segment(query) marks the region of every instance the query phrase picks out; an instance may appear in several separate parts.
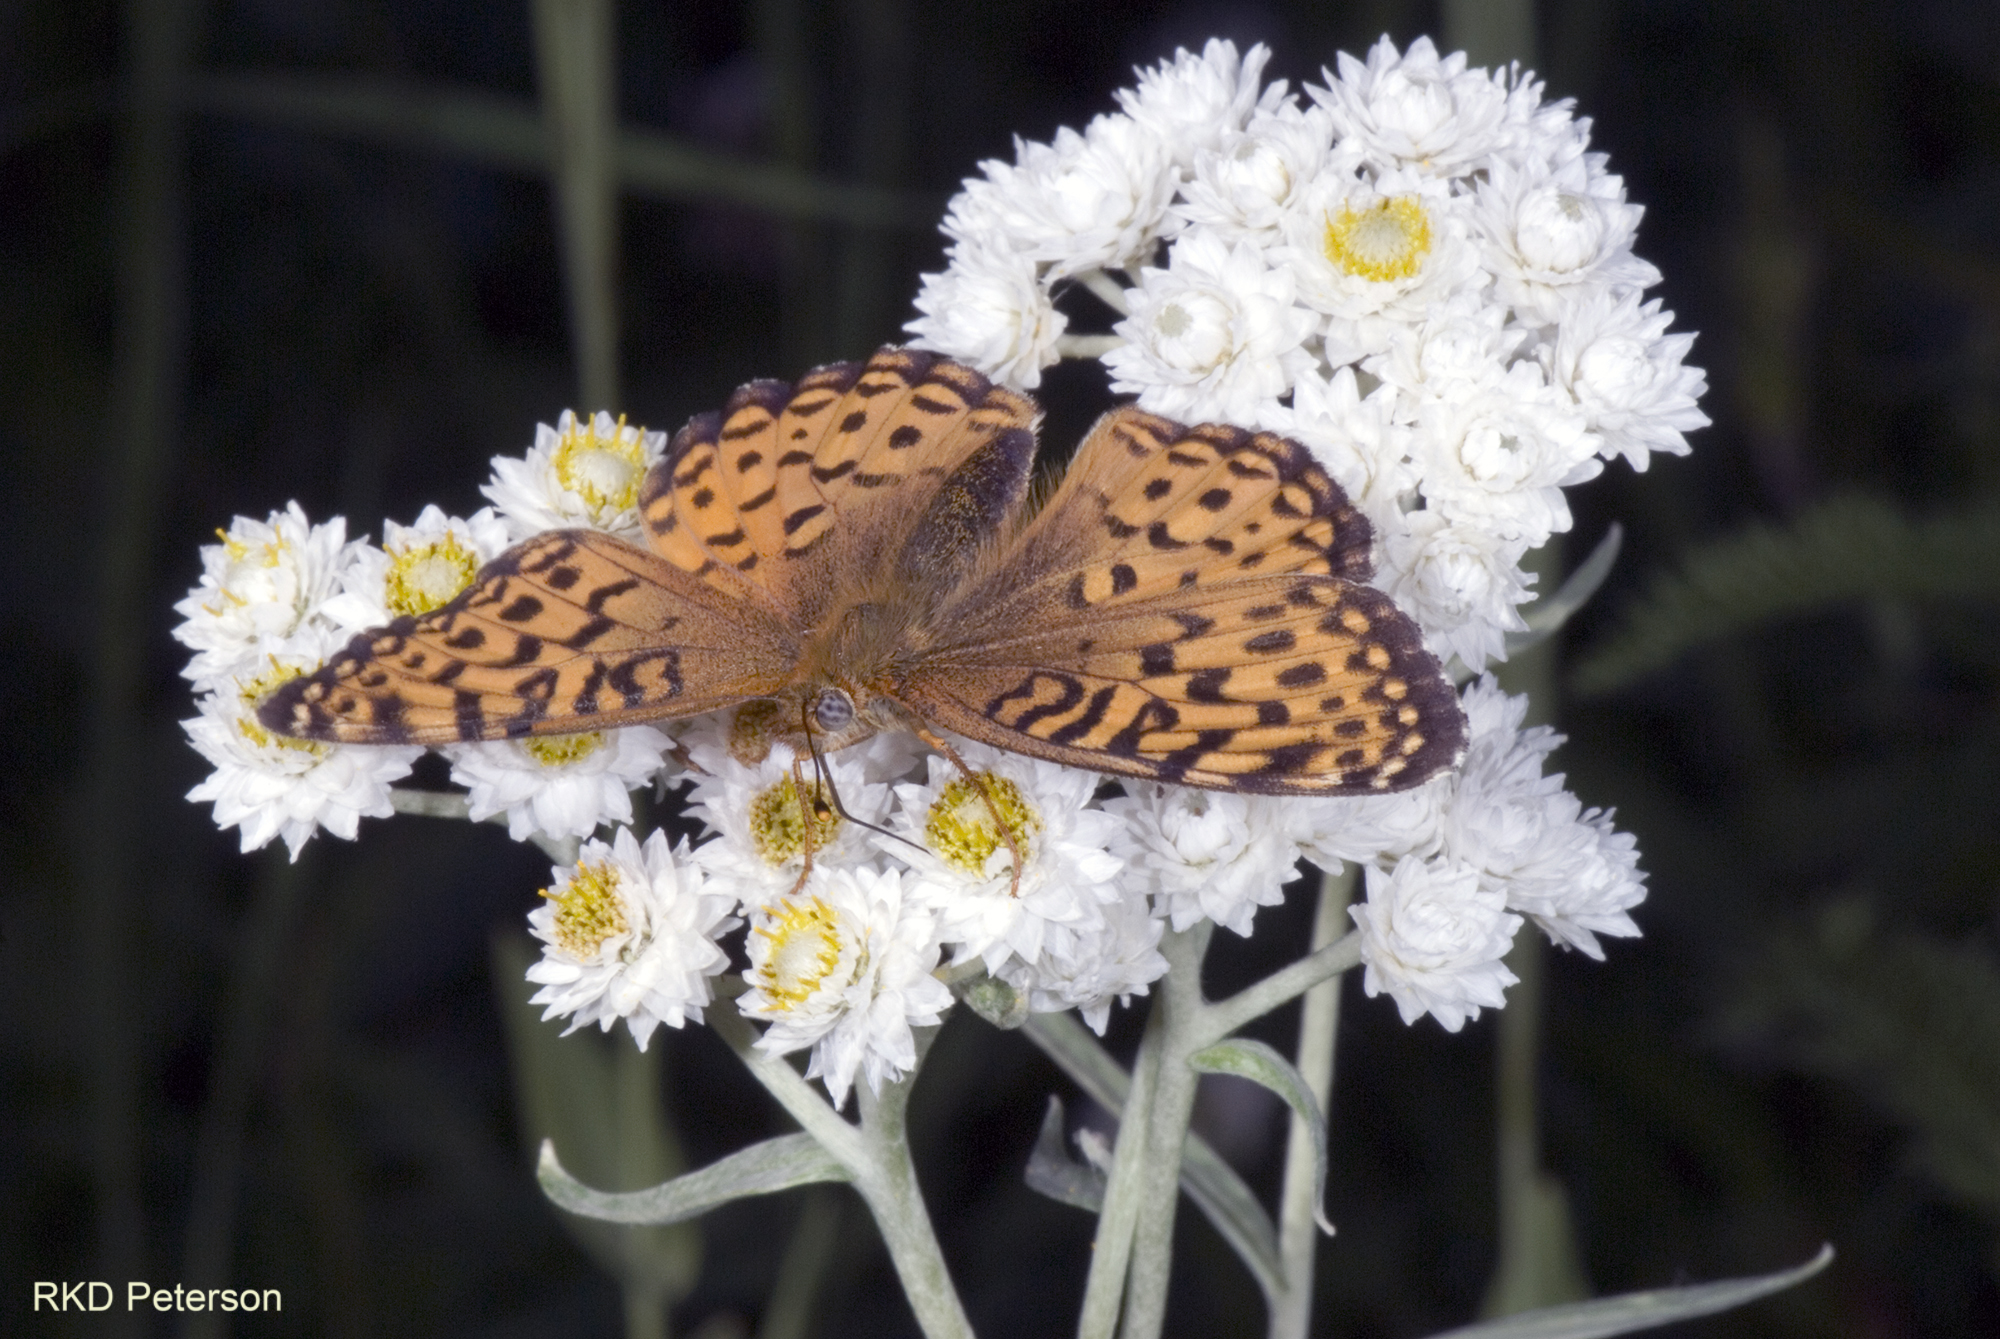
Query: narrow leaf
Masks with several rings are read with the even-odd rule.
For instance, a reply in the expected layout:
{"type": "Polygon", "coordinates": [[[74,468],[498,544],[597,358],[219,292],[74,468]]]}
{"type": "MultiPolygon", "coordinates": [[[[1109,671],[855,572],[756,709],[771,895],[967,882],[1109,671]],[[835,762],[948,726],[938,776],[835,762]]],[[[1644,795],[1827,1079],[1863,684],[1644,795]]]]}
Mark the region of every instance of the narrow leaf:
{"type": "Polygon", "coordinates": [[[1274,1048],[1257,1040],[1235,1038],[1209,1047],[1190,1056],[1189,1065],[1200,1073],[1230,1074],[1253,1081],[1282,1097],[1307,1126],[1313,1143],[1313,1217],[1323,1232],[1333,1236],[1335,1227],[1324,1215],[1323,1206],[1327,1159],[1327,1128],[1315,1096],[1297,1069],[1274,1048]]]}
{"type": "Polygon", "coordinates": [[[1433,1335],[1430,1339],[1597,1339],[1636,1332],[1728,1310],[1803,1282],[1823,1270],[1835,1258],[1832,1246],[1826,1244],[1812,1260],[1792,1269],[1759,1276],[1632,1293],[1527,1312],[1433,1335]]]}
{"type": "Polygon", "coordinates": [[[808,1134],[796,1133],[765,1140],[700,1169],[646,1190],[622,1193],[600,1192],[580,1183],[561,1166],[552,1141],[542,1143],[537,1179],[551,1202],[571,1213],[612,1222],[657,1225],[686,1221],[730,1201],[820,1182],[849,1180],[848,1172],[808,1134]]]}
{"type": "Polygon", "coordinates": [[[1534,601],[1522,611],[1528,629],[1506,635],[1506,649],[1509,657],[1537,645],[1559,631],[1594,595],[1612,570],[1622,546],[1623,526],[1614,521],[1588,558],[1568,577],[1557,591],[1534,601]]]}
{"type": "Polygon", "coordinates": [[[1035,1145],[1030,1155],[1024,1178],[1030,1188],[1054,1200],[1094,1213],[1101,1212],[1107,1178],[1103,1171],[1070,1155],[1065,1145],[1065,1119],[1061,1098],[1052,1095],[1035,1145]]]}
{"type": "MultiPolygon", "coordinates": [[[[1268,1300],[1282,1293],[1284,1276],[1276,1229],[1266,1211],[1240,1177],[1204,1139],[1190,1133],[1183,1154],[1182,1185],[1191,1200],[1246,1265],[1268,1300]]],[[[1022,1030],[1088,1095],[1113,1114],[1121,1111],[1130,1088],[1130,1076],[1071,1013],[1032,1013],[1022,1030]]]]}

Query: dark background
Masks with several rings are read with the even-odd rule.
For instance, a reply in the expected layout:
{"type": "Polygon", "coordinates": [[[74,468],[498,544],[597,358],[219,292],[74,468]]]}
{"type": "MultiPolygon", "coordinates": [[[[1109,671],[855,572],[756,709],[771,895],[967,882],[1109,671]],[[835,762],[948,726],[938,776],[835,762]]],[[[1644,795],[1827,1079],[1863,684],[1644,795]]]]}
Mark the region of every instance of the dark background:
{"type": "MultiPolygon", "coordinates": [[[[222,76],[256,74],[270,87],[449,89],[531,106],[537,87],[528,5],[449,0],[15,2],[0,5],[0,403],[6,477],[0,691],[0,1143],[0,1329],[59,1330],[29,1313],[32,1279],[188,1280],[191,1259],[221,1260],[218,1283],[283,1289],[284,1315],[238,1319],[239,1334],[618,1334],[618,1288],[575,1247],[529,1177],[488,957],[492,934],[520,925],[547,864],[498,830],[409,819],[366,824],[359,844],[317,838],[293,870],[271,849],[246,858],[183,794],[205,774],[176,724],[191,713],[170,614],[216,527],[297,500],[366,534],[431,502],[468,513],[494,454],[517,454],[577,393],[548,181],[391,120],[370,133],[227,99],[222,76]],[[171,73],[172,10],[187,12],[185,99],[140,56],[171,73]]],[[[1552,963],[1542,1077],[1547,1162],[1568,1187],[1589,1282],[1601,1293],[1780,1268],[1833,1241],[1842,1256],[1821,1280],[1684,1334],[1896,1336],[2000,1333],[2000,971],[1995,965],[2000,652],[1990,536],[1955,593],[1841,598],[1761,620],[1559,709],[1571,786],[1638,834],[1651,883],[1639,940],[1552,963]]],[[[1540,8],[1540,67],[1554,96],[1575,96],[1647,218],[1639,240],[1712,382],[1694,455],[1578,489],[1575,557],[1618,518],[1630,539],[1611,584],[1563,637],[1565,667],[1611,643],[1651,576],[1754,520],[1790,524],[1828,499],[1862,493],[1910,519],[1995,516],[2000,451],[2000,11],[1950,0],[1551,0],[1540,8]]],[[[1273,44],[1275,74],[1311,79],[1336,50],[1440,29],[1421,2],[1196,4],[628,3],[618,6],[618,108],[626,127],[885,191],[904,224],[866,227],[655,194],[624,198],[618,288],[624,410],[668,430],[751,376],[785,375],[898,337],[947,196],[978,161],[1107,109],[1132,68],[1215,33],[1273,44]]],[[[1318,1334],[1412,1336],[1472,1319],[1493,1268],[1492,1016],[1450,1037],[1349,985],[1333,1110],[1335,1239],[1322,1247],[1318,1334]]],[[[1026,1191],[1019,1174],[1047,1093],[1072,1090],[1024,1040],[960,1016],[945,1031],[916,1096],[917,1146],[946,1251],[977,1325],[990,1336],[1069,1333],[1088,1255],[1089,1219],[1026,1191]]],[[[701,1279],[675,1311],[676,1333],[755,1331],[803,1195],[739,1204],[708,1219],[701,1279]]],[[[667,1100],[692,1162],[785,1126],[710,1033],[666,1036],[667,1100]]],[[[842,1217],[808,1332],[830,1336],[914,1333],[859,1204],[826,1191],[842,1217]]],[[[1186,1213],[1173,1333],[1262,1334],[1257,1293],[1208,1228],[1186,1213]]],[[[1204,1097],[1203,1127],[1267,1193],[1275,1183],[1283,1122],[1272,1104],[1223,1088],[1204,1097]]],[[[1214,955],[1216,990],[1295,954],[1310,914],[1303,894],[1214,955]]],[[[1052,377],[1050,441],[1065,445],[1105,402],[1101,376],[1072,366],[1052,377]]]]}

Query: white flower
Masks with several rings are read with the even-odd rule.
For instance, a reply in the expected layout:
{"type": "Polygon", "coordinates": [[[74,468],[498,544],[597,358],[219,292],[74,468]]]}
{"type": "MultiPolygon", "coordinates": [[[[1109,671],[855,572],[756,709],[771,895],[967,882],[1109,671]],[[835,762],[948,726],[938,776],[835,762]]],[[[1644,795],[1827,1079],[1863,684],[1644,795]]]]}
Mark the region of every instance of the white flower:
{"type": "Polygon", "coordinates": [[[266,654],[289,652],[293,638],[327,628],[321,608],[338,589],[343,572],[363,546],[345,542],[345,519],[339,517],[314,527],[294,501],[262,522],[238,515],[219,544],[201,546],[204,571],[199,583],[174,609],[185,617],[173,635],[196,652],[183,674],[204,691],[230,677],[261,672],[266,654]]]}
{"type": "Polygon", "coordinates": [[[1504,898],[1508,907],[1531,915],[1553,939],[1600,958],[1604,955],[1595,935],[1631,936],[1640,933],[1626,911],[1644,898],[1643,877],[1638,872],[1633,839],[1612,829],[1609,814],[1584,810],[1576,797],[1564,789],[1562,775],[1544,776],[1544,760],[1563,738],[1545,725],[1522,729],[1528,699],[1505,695],[1488,675],[1463,694],[1469,729],[1468,753],[1442,818],[1445,849],[1452,859],[1477,872],[1484,887],[1504,898]]]}
{"type": "Polygon", "coordinates": [[[1289,797],[1243,795],[1143,782],[1126,782],[1127,796],[1106,801],[1105,810],[1123,820],[1124,828],[1113,850],[1127,865],[1126,886],[1145,888],[1178,933],[1205,917],[1248,937],[1256,907],[1281,904],[1284,886],[1295,874],[1299,851],[1292,834],[1299,800],[1289,797]]]}
{"type": "Polygon", "coordinates": [[[1595,454],[1597,443],[1568,394],[1546,383],[1537,363],[1514,363],[1496,385],[1425,400],[1417,420],[1412,455],[1421,473],[1423,494],[1450,519],[1468,520],[1532,547],[1572,524],[1561,487],[1594,477],[1602,468],[1595,454]]]}
{"type": "Polygon", "coordinates": [[[1315,358],[1301,347],[1319,323],[1313,314],[1294,305],[1295,288],[1289,271],[1269,268],[1260,250],[1246,243],[1231,247],[1214,235],[1196,232],[1174,244],[1167,269],[1145,268],[1138,288],[1129,291],[1131,314],[1114,328],[1128,342],[1104,355],[1114,390],[1138,393],[1140,407],[1165,415],[1197,421],[1253,422],[1263,406],[1289,391],[1293,379],[1312,366],[1315,358]]]}
{"type": "Polygon", "coordinates": [[[1644,209],[1625,200],[1621,178],[1602,171],[1602,155],[1583,154],[1540,172],[1495,161],[1475,192],[1474,210],[1484,245],[1486,264],[1496,277],[1496,296],[1529,325],[1549,324],[1564,320],[1571,305],[1584,294],[1608,290],[1636,292],[1660,282],[1661,273],[1630,250],[1644,209]]]}
{"type": "Polygon", "coordinates": [[[1658,298],[1642,304],[1635,293],[1621,295],[1595,294],[1574,304],[1548,351],[1552,379],[1574,397],[1589,427],[1601,440],[1600,450],[1606,459],[1622,454],[1635,470],[1646,470],[1650,450],[1683,455],[1690,450],[1683,435],[1710,422],[1696,405],[1706,386],[1703,370],[1682,364],[1695,339],[1691,333],[1667,334],[1673,313],[1661,311],[1658,298]]]}
{"type": "Polygon", "coordinates": [[[1449,183],[1400,170],[1370,181],[1346,174],[1325,171],[1302,191],[1283,219],[1284,245],[1277,248],[1272,261],[1293,271],[1301,302],[1330,315],[1326,358],[1335,366],[1383,350],[1397,324],[1421,319],[1435,306],[1465,288],[1477,289],[1489,282],[1468,235],[1468,201],[1453,194],[1449,183]]]}
{"type": "Polygon", "coordinates": [[[471,820],[478,821],[505,812],[510,836],[520,842],[538,833],[552,837],[587,837],[603,823],[631,823],[633,814],[629,791],[650,781],[661,769],[674,742],[660,730],[644,724],[614,729],[446,746],[440,750],[452,761],[451,781],[467,788],[471,820]]]}
{"type": "Polygon", "coordinates": [[[1519,131],[1506,83],[1483,69],[1468,69],[1465,52],[1440,57],[1429,37],[1420,37],[1402,54],[1385,35],[1368,53],[1366,64],[1343,52],[1338,54],[1339,76],[1324,70],[1327,88],[1308,86],[1307,93],[1333,113],[1336,135],[1353,137],[1379,168],[1413,167],[1443,178],[1465,173],[1510,144],[1519,131]]]}
{"type": "Polygon", "coordinates": [[[1031,963],[1012,960],[999,975],[1017,990],[1026,991],[1032,1012],[1057,1012],[1076,1007],[1093,1030],[1102,1036],[1113,1000],[1126,1001],[1134,994],[1147,994],[1150,983],[1164,975],[1169,965],[1157,948],[1165,923],[1149,913],[1144,894],[1129,894],[1104,906],[1102,919],[1089,926],[1051,925],[1046,931],[1042,954],[1031,963]]]}
{"type": "Polygon", "coordinates": [[[981,164],[985,177],[968,179],[949,207],[943,229],[953,238],[1016,251],[1049,265],[1044,278],[1051,280],[1103,267],[1125,268],[1151,258],[1180,178],[1166,147],[1128,117],[1109,113],[1093,120],[1082,135],[1064,126],[1051,144],[1017,140],[1015,165],[992,160],[981,164]]]}
{"type": "Polygon", "coordinates": [[[833,805],[835,795],[846,812],[861,823],[884,824],[891,799],[888,783],[911,768],[911,739],[898,734],[879,734],[849,748],[822,756],[819,780],[810,759],[800,760],[799,773],[806,778],[807,804],[803,810],[793,776],[795,756],[789,744],[774,743],[763,762],[748,765],[732,755],[727,742],[728,720],[720,719],[706,729],[690,730],[683,739],[692,767],[687,809],[719,837],[697,847],[696,856],[714,879],[750,909],[795,889],[805,866],[809,817],[815,866],[850,865],[875,859],[870,833],[840,815],[833,805]]]}
{"type": "Polygon", "coordinates": [[[1439,850],[1440,805],[1449,794],[1449,774],[1443,774],[1420,786],[1396,793],[1355,797],[1302,798],[1288,812],[1291,834],[1303,856],[1322,869],[1336,871],[1346,862],[1392,864],[1408,855],[1428,858],[1439,850]]]}
{"type": "Polygon", "coordinates": [[[1527,542],[1503,537],[1480,524],[1450,521],[1437,511],[1426,509],[1405,514],[1401,525],[1384,536],[1384,562],[1376,583],[1425,629],[1429,646],[1443,659],[1455,655],[1469,668],[1480,669],[1491,659],[1504,659],[1506,633],[1527,628],[1516,607],[1529,598],[1527,583],[1531,578],[1519,567],[1527,542]]]}
{"type": "Polygon", "coordinates": [[[657,1025],[680,1028],[688,1018],[698,1019],[714,995],[710,979],[729,965],[715,939],[740,923],[731,916],[733,901],[706,888],[685,844],[672,849],[664,833],[652,832],[642,847],[628,828],[620,828],[611,844],[595,840],[585,843],[574,866],[557,867],[555,885],[529,917],[531,931],[545,943],[543,958],[527,970],[527,979],[543,986],[530,1002],[547,1006],[543,1018],[571,1017],[568,1032],[594,1022],[607,1032],[622,1018],[642,1052],[657,1025]]]}
{"type": "Polygon", "coordinates": [[[491,508],[482,508],[469,518],[450,517],[430,504],[410,527],[386,520],[382,547],[362,544],[342,576],[342,591],[324,604],[323,615],[349,633],[377,627],[403,616],[421,616],[447,603],[471,584],[475,574],[508,547],[508,532],[491,508]]]}
{"type": "Polygon", "coordinates": [[[976,781],[939,756],[928,759],[928,782],[896,786],[897,809],[889,826],[907,840],[879,842],[883,852],[912,867],[921,895],[941,916],[940,939],[960,945],[955,960],[983,957],[990,972],[997,972],[1011,954],[1030,964],[1040,958],[1051,925],[1093,932],[1104,918],[1103,906],[1120,898],[1115,882],[1124,865],[1110,850],[1121,826],[1115,817],[1090,806],[1098,776],[973,743],[953,741],[976,781]],[[1016,888],[1013,876],[1013,853],[1000,824],[1025,856],[1016,888]]]}
{"type": "Polygon", "coordinates": [[[822,1078],[837,1108],[843,1105],[858,1073],[874,1092],[913,1069],[917,1059],[912,1027],[936,1025],[952,1004],[950,992],[932,973],[940,953],[933,914],[910,894],[901,871],[860,868],[819,871],[802,894],[762,905],[752,918],[748,949],[751,967],[743,976],[751,988],[738,1002],[743,1014],[770,1023],[756,1046],[775,1055],[813,1046],[807,1076],[822,1078]]]}
{"type": "Polygon", "coordinates": [[[1371,998],[1387,990],[1407,1025],[1428,1012],[1448,1031],[1456,1032],[1483,1008],[1504,1006],[1504,988],[1518,980],[1502,962],[1522,919],[1505,911],[1502,894],[1486,889],[1477,870],[1448,860],[1429,861],[1406,856],[1388,874],[1371,865],[1366,872],[1367,901],[1349,911],[1361,933],[1365,991],[1371,998]]]}
{"type": "Polygon", "coordinates": [[[1258,102],[1261,72],[1272,53],[1259,42],[1239,59],[1233,42],[1210,38],[1199,56],[1177,48],[1174,57],[1148,69],[1138,70],[1138,87],[1116,93],[1119,103],[1130,117],[1168,146],[1177,165],[1185,171],[1201,151],[1215,146],[1228,132],[1240,129],[1258,102]]]}
{"type": "Polygon", "coordinates": [[[942,273],[925,275],[914,306],[924,315],[905,324],[917,347],[932,349],[968,363],[1002,384],[1027,391],[1039,386],[1042,370],[1058,360],[1057,342],[1067,326],[1067,317],[1053,307],[1047,287],[1039,280],[1037,263],[1024,254],[970,239],[953,247],[947,267],[942,273]]]}
{"type": "Polygon", "coordinates": [[[1284,215],[1312,182],[1325,172],[1353,173],[1353,157],[1339,153],[1333,143],[1330,118],[1323,108],[1301,108],[1289,100],[1253,116],[1244,130],[1225,134],[1217,145],[1196,155],[1192,178],[1182,186],[1182,200],[1172,211],[1187,224],[1231,242],[1248,241],[1267,246],[1279,243],[1284,215]]]}
{"type": "Polygon", "coordinates": [[[1408,459],[1411,429],[1396,420],[1401,405],[1396,387],[1383,385],[1362,396],[1354,368],[1342,366],[1326,380],[1311,372],[1301,375],[1294,386],[1291,407],[1279,406],[1266,425],[1299,441],[1375,525],[1378,550],[1384,534],[1401,523],[1401,498],[1416,487],[1417,476],[1408,459]]]}
{"type": "Polygon", "coordinates": [[[636,504],[643,477],[665,452],[666,435],[630,425],[601,411],[592,418],[580,420],[573,411],[565,410],[555,427],[538,424],[535,444],[524,458],[494,457],[494,479],[482,487],[516,541],[553,528],[584,527],[604,530],[635,541],[644,541],[636,504]]]}
{"type": "Polygon", "coordinates": [[[302,653],[268,653],[264,673],[212,680],[212,690],[198,701],[200,716],[182,723],[194,748],[215,767],[212,774],[188,793],[188,800],[213,802],[213,817],[220,828],[240,827],[242,851],[255,850],[281,835],[295,861],[307,840],[321,827],[349,841],[356,836],[360,817],[385,817],[393,813],[388,784],[408,774],[422,747],[345,745],[291,739],[273,734],[256,719],[256,705],[281,683],[317,668],[330,643],[324,632],[293,639],[310,643],[302,653]]]}
{"type": "Polygon", "coordinates": [[[1462,291],[1428,308],[1417,320],[1394,329],[1386,351],[1367,360],[1364,369],[1417,402],[1428,399],[1460,398],[1501,385],[1532,332],[1510,322],[1507,307],[1492,300],[1491,291],[1462,291]]]}

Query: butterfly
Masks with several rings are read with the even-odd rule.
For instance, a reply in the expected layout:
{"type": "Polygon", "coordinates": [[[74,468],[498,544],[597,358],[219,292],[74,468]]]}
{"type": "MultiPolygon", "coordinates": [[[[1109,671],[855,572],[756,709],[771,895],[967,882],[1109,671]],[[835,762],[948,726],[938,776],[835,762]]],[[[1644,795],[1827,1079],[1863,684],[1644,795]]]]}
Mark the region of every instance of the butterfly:
{"type": "Polygon", "coordinates": [[[886,347],[867,361],[820,367],[795,384],[761,379],[738,388],[722,411],[692,418],[642,483],[638,501],[647,547],[590,529],[547,531],[503,553],[448,605],[359,635],[317,671],[281,686],[259,706],[259,720],[280,734],[336,742],[434,744],[587,731],[735,708],[735,736],[757,757],[774,742],[830,751],[886,729],[945,731],[1029,756],[1118,776],[1253,793],[1355,795],[1409,788],[1459,762],[1467,729],[1453,686],[1414,622],[1368,582],[1372,527],[1298,442],[1215,423],[1189,427],[1128,406],[1101,417],[1053,488],[1033,487],[1038,405],[962,364],[925,351],[886,347]]]}

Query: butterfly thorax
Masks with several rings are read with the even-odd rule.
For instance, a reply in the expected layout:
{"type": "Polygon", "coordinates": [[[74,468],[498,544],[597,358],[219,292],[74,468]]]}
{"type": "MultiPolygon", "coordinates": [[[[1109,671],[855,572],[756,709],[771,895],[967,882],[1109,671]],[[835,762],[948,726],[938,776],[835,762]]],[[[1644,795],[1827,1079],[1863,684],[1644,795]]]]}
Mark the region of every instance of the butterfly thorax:
{"type": "Polygon", "coordinates": [[[911,633],[919,619],[907,601],[890,596],[851,603],[829,618],[805,640],[796,677],[778,692],[737,707],[730,732],[731,753],[749,765],[764,761],[774,744],[785,743],[799,759],[816,750],[824,755],[857,744],[884,730],[911,730],[921,725],[920,719],[899,704],[893,697],[900,663],[907,661],[922,638],[911,633]]]}

